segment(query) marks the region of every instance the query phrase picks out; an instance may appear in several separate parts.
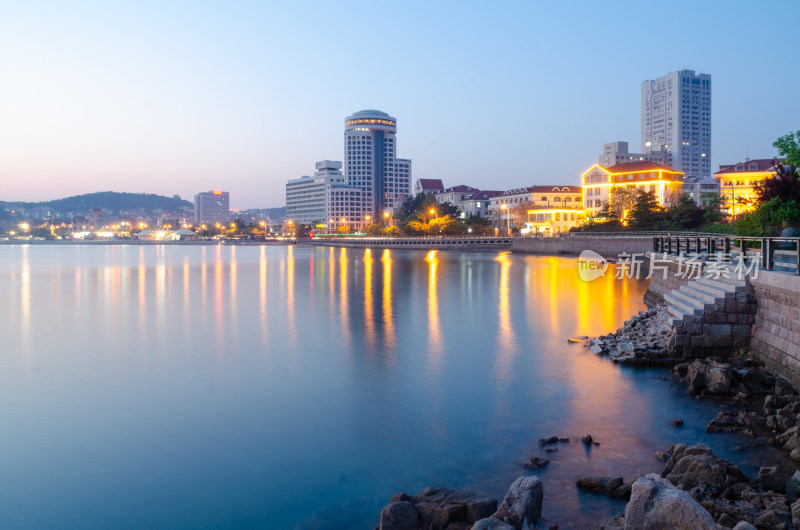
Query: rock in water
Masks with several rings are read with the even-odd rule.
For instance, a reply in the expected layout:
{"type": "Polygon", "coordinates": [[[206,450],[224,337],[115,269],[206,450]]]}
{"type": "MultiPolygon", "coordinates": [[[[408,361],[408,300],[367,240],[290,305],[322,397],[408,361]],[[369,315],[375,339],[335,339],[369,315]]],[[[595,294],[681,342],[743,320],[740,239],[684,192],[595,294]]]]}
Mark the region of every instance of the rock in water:
{"type": "Polygon", "coordinates": [[[518,529],[524,530],[533,529],[541,515],[543,495],[543,484],[537,476],[527,476],[516,479],[509,489],[504,499],[492,517],[507,523],[518,529]]]}
{"type": "Polygon", "coordinates": [[[422,528],[422,525],[419,513],[413,504],[407,501],[393,502],[383,508],[380,518],[380,530],[418,530],[422,528]]]}
{"type": "Polygon", "coordinates": [[[636,480],[632,486],[631,499],[625,510],[625,529],[638,529],[717,530],[717,525],[709,512],[693,499],[689,494],[674,487],[671,482],[653,473],[636,480]]]}
{"type": "Polygon", "coordinates": [[[493,517],[491,518],[482,519],[476,522],[474,526],[472,526],[472,530],[515,530],[514,527],[501,521],[493,517]]]}
{"type": "Polygon", "coordinates": [[[672,425],[677,427],[681,427],[684,425],[684,421],[681,419],[673,419],[672,421],[672,425]]]}
{"type": "Polygon", "coordinates": [[[784,490],[785,480],[778,471],[777,466],[765,467],[762,466],[759,470],[758,475],[758,481],[767,489],[777,493],[782,493],[784,490]]]}

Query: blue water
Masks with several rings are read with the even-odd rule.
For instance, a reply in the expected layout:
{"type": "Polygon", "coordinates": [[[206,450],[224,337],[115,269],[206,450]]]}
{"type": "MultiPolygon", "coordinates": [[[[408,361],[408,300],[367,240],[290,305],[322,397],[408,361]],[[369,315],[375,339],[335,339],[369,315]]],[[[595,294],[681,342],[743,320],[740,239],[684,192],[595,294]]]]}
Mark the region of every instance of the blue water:
{"type": "Polygon", "coordinates": [[[545,484],[544,514],[567,528],[593,526],[625,504],[575,491],[575,478],[585,474],[622,474],[626,478],[664,468],[652,455],[677,441],[704,442],[751,473],[763,459],[733,449],[749,440],[736,435],[705,435],[704,426],[717,413],[714,405],[689,399],[682,388],[662,379],[665,371],[622,368],[566,342],[567,336],[606,334],[641,308],[646,283],[609,277],[583,283],[572,259],[507,254],[365,250],[275,246],[0,246],[0,374],[2,450],[0,454],[0,521],[6,528],[374,528],[382,505],[396,492],[415,492],[426,486],[473,487],[501,497],[515,477],[528,473],[517,464],[533,455],[544,456],[536,440],[553,435],[577,438],[590,432],[601,444],[588,451],[580,444],[561,444],[550,465],[540,472],[545,484]],[[686,420],[682,430],[669,424],[676,417],[686,420]]]}

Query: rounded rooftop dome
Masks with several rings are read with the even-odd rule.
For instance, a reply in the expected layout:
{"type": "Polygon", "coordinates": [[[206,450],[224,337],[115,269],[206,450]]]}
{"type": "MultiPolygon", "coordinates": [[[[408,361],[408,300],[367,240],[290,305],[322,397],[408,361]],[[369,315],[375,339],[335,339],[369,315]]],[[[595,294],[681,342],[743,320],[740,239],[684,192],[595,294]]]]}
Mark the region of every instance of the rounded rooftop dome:
{"type": "Polygon", "coordinates": [[[365,109],[354,113],[345,119],[346,131],[371,129],[372,130],[381,130],[392,133],[396,133],[396,119],[388,114],[384,112],[372,109],[365,109]]]}
{"type": "Polygon", "coordinates": [[[363,116],[369,115],[370,116],[375,116],[390,117],[387,113],[380,111],[372,109],[367,109],[359,111],[352,114],[352,117],[363,116]]]}

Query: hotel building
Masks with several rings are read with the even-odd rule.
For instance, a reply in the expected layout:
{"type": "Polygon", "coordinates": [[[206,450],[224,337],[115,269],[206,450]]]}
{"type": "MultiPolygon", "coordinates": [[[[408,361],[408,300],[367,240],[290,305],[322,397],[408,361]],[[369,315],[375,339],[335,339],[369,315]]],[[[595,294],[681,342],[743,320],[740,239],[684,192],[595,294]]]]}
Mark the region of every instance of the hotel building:
{"type": "Polygon", "coordinates": [[[194,196],[194,221],[195,227],[199,227],[204,224],[210,227],[218,223],[222,224],[227,223],[229,215],[229,193],[225,191],[213,190],[215,191],[201,192],[194,196]]]}
{"type": "Polygon", "coordinates": [[[775,176],[776,172],[775,164],[779,160],[767,159],[756,159],[729,165],[721,165],[719,171],[714,173],[714,179],[718,182],[720,195],[722,199],[722,210],[728,215],[734,217],[755,209],[753,202],[756,197],[754,188],[755,184],[775,176]]]}
{"type": "Polygon", "coordinates": [[[642,122],[641,134],[642,152],[647,154],[665,152],[666,158],[662,164],[693,178],[709,180],[711,176],[711,76],[707,74],[696,75],[693,70],[680,70],[652,80],[644,81],[641,88],[642,122]]]}
{"type": "Polygon", "coordinates": [[[411,194],[411,160],[397,158],[396,119],[383,112],[375,110],[364,110],[355,113],[345,119],[344,147],[345,151],[345,173],[348,186],[360,188],[363,192],[361,204],[364,211],[362,217],[370,216],[374,218],[381,217],[385,211],[390,211],[411,194]]]}
{"type": "Polygon", "coordinates": [[[683,192],[683,173],[649,161],[619,164],[607,168],[600,165],[594,165],[582,175],[583,205],[590,217],[598,214],[609,201],[613,189],[620,187],[634,187],[639,190],[655,193],[657,203],[662,206],[670,206],[683,192]]]}
{"type": "Polygon", "coordinates": [[[501,229],[514,226],[525,222],[528,210],[541,209],[565,209],[576,213],[582,209],[582,188],[578,186],[531,186],[531,187],[508,190],[491,198],[488,210],[488,217],[494,227],[501,229]]]}
{"type": "Polygon", "coordinates": [[[316,163],[316,171],[313,177],[303,176],[297,179],[289,180],[286,185],[286,218],[296,224],[325,223],[330,217],[328,210],[327,199],[330,186],[345,186],[345,178],[341,170],[342,162],[338,161],[324,160],[316,163]]]}

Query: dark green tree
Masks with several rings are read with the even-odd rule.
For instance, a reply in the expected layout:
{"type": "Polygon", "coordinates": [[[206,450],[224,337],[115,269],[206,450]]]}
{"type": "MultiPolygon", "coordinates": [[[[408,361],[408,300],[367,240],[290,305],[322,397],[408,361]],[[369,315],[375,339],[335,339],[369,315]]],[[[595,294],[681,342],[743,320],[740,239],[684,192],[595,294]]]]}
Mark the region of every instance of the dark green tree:
{"type": "Polygon", "coordinates": [[[638,189],[633,196],[633,203],[628,216],[628,222],[630,226],[644,229],[653,228],[656,223],[664,220],[663,213],[664,209],[658,205],[654,192],[646,192],[638,189]]]}
{"type": "Polygon", "coordinates": [[[780,137],[772,144],[778,151],[780,156],[785,157],[784,164],[790,166],[800,166],[800,131],[798,131],[793,133],[791,132],[784,136],[780,137]]]}

